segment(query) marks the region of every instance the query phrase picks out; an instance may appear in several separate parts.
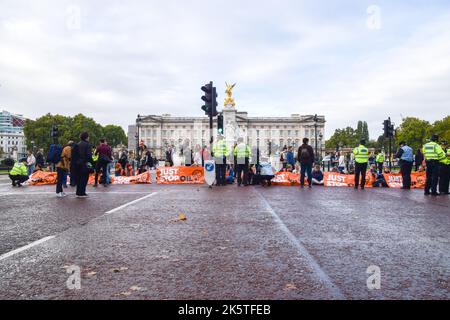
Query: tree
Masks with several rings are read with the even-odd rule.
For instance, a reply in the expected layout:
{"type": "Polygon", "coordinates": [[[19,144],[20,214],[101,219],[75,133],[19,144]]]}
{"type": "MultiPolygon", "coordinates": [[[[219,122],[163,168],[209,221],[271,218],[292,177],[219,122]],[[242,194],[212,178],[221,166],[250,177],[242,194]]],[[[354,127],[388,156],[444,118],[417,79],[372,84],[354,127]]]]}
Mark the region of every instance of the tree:
{"type": "Polygon", "coordinates": [[[437,121],[433,124],[432,133],[436,134],[438,135],[440,140],[444,140],[450,143],[450,116],[448,116],[442,120],[438,121],[437,121]]]}
{"type": "Polygon", "coordinates": [[[115,147],[120,144],[126,144],[127,142],[127,137],[122,127],[114,125],[108,125],[103,128],[103,132],[104,136],[107,140],[109,145],[113,147],[115,147]]]}
{"type": "Polygon", "coordinates": [[[348,127],[344,129],[337,129],[331,138],[327,141],[326,142],[326,148],[335,148],[339,145],[343,147],[353,147],[357,145],[358,141],[358,136],[356,132],[353,128],[349,127],[348,127]]]}
{"type": "Polygon", "coordinates": [[[396,139],[397,142],[404,141],[414,150],[421,148],[426,141],[426,139],[430,137],[432,128],[431,124],[427,121],[412,117],[407,117],[403,122],[397,130],[396,139]]]}

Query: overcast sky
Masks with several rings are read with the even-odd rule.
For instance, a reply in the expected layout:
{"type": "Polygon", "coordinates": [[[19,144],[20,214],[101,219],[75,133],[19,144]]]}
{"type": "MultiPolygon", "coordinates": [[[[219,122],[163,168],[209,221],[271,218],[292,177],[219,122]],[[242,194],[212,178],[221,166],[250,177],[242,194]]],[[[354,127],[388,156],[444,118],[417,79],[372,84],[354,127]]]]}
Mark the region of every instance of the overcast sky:
{"type": "Polygon", "coordinates": [[[326,137],[330,136],[336,128],[355,125],[359,119],[368,121],[372,139],[381,134],[382,121],[388,116],[398,123],[402,117],[415,116],[434,121],[450,114],[450,4],[449,0],[397,1],[348,1],[250,0],[128,1],[0,0],[0,108],[34,119],[48,112],[71,115],[81,112],[103,124],[119,124],[125,128],[135,120],[137,114],[201,115],[201,86],[212,79],[217,84],[221,106],[224,98],[225,81],[238,82],[234,93],[238,110],[249,112],[249,116],[280,116],[294,113],[326,115],[327,120],[326,137]]]}

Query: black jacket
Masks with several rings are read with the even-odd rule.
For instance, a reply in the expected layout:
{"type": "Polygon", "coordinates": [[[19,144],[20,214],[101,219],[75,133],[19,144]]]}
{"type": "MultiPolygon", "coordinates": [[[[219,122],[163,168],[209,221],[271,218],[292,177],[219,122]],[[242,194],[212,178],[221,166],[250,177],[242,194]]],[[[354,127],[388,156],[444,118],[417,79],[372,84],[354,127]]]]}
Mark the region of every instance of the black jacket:
{"type": "Polygon", "coordinates": [[[298,157],[297,155],[298,161],[302,164],[313,164],[314,162],[315,161],[313,148],[310,145],[304,144],[300,146],[298,150],[298,157]],[[308,157],[302,156],[302,150],[305,149],[306,149],[309,155],[308,157]]]}
{"type": "Polygon", "coordinates": [[[90,145],[87,141],[81,140],[77,145],[74,149],[75,149],[75,164],[80,167],[85,165],[86,163],[90,162],[91,164],[93,163],[92,154],[92,150],[90,145]]]}

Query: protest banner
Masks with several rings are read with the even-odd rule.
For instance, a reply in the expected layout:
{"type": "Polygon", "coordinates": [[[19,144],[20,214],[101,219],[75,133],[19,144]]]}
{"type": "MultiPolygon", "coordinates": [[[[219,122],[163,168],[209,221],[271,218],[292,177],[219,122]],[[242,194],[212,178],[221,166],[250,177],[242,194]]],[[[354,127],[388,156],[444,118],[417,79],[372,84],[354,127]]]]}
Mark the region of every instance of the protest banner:
{"type": "Polygon", "coordinates": [[[205,180],[204,169],[201,167],[166,167],[162,168],[157,168],[157,183],[160,184],[204,184],[205,180]]]}

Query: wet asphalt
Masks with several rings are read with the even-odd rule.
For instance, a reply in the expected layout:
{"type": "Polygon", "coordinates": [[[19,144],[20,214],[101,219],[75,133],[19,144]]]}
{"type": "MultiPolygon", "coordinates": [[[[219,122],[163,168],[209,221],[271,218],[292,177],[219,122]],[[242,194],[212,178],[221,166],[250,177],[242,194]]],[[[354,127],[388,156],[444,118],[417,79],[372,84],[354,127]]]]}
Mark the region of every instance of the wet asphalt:
{"type": "Polygon", "coordinates": [[[230,186],[211,189],[204,186],[176,186],[140,185],[88,188],[90,199],[75,199],[70,188],[68,198],[56,199],[53,186],[12,188],[0,178],[0,298],[7,299],[450,299],[450,197],[426,198],[420,190],[409,191],[382,189],[360,191],[344,188],[323,188],[303,189],[292,187],[242,187],[230,186]],[[66,270],[74,265],[81,269],[81,289],[69,290],[65,284],[70,275],[66,270]],[[368,266],[379,266],[381,273],[381,289],[368,290],[368,266]],[[13,255],[8,255],[11,251],[49,236],[54,238],[13,255]],[[187,221],[176,221],[181,213],[187,217],[187,221]]]}

